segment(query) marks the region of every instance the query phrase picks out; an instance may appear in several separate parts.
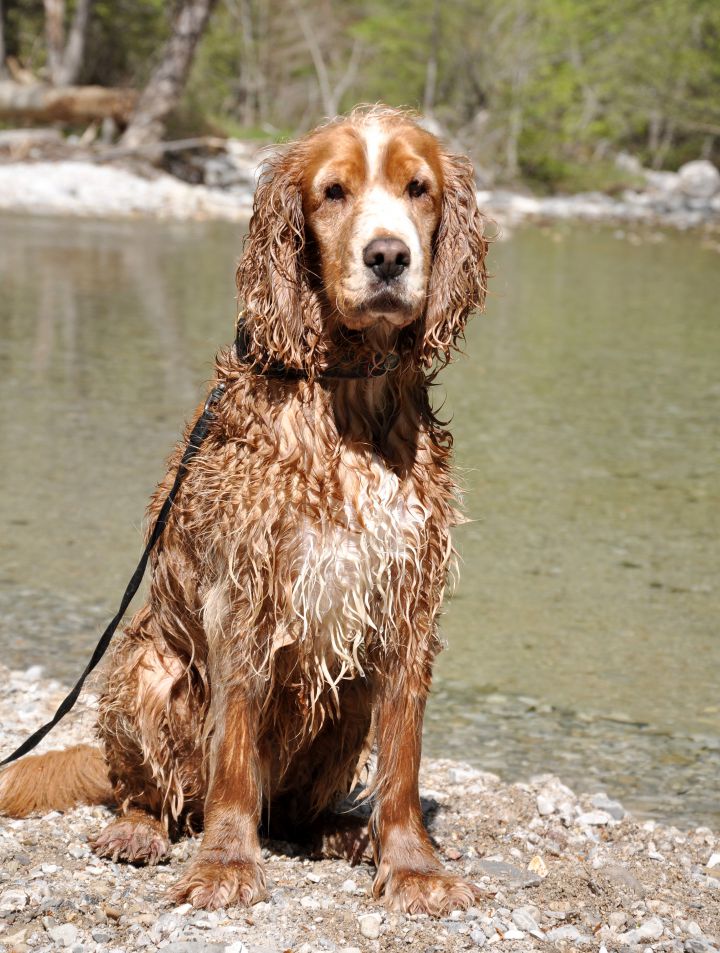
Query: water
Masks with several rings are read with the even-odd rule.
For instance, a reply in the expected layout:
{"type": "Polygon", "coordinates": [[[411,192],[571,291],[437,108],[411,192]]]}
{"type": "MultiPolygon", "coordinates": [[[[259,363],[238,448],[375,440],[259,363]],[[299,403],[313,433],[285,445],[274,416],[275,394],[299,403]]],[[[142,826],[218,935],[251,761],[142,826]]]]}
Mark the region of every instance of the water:
{"type": "MultiPolygon", "coordinates": [[[[634,244],[606,230],[525,228],[492,249],[493,293],[485,316],[474,320],[468,333],[467,355],[444,373],[446,412],[451,415],[469,522],[456,533],[463,561],[460,583],[442,622],[449,650],[440,657],[426,730],[426,751],[463,758],[513,779],[551,770],[579,789],[605,789],[641,813],[683,824],[720,822],[716,793],[720,767],[720,637],[718,633],[720,374],[720,261],[693,236],[668,235],[634,244]]],[[[234,313],[233,270],[241,245],[241,230],[232,225],[87,222],[0,217],[0,387],[3,464],[1,475],[0,651],[11,667],[42,663],[48,673],[72,680],[117,602],[141,549],[141,521],[146,499],[163,472],[163,461],[211,374],[214,351],[231,338],[234,313]]]]}

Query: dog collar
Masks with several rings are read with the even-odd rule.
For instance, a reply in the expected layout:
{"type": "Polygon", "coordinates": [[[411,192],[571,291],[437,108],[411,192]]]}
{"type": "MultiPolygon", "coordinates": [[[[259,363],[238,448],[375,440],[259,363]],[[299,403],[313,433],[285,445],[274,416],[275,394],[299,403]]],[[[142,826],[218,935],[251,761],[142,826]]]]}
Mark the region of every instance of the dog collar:
{"type": "MultiPolygon", "coordinates": [[[[315,377],[324,380],[343,380],[368,379],[381,377],[396,369],[400,363],[400,356],[393,351],[385,355],[378,353],[370,360],[354,365],[344,364],[330,366],[316,373],[315,377]]],[[[281,362],[269,362],[262,364],[251,356],[249,335],[244,321],[241,316],[237,322],[236,330],[235,349],[238,360],[245,364],[256,374],[276,379],[295,380],[307,379],[309,375],[305,369],[288,366],[281,362]]]]}

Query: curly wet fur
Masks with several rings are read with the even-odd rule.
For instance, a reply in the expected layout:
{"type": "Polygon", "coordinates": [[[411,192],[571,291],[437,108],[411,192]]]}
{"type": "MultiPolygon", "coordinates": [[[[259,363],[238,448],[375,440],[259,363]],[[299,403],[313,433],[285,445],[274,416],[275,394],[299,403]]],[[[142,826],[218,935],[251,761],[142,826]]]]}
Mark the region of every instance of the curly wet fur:
{"type": "MultiPolygon", "coordinates": [[[[230,349],[218,354],[215,382],[226,385],[212,428],[184,480],[165,531],[153,553],[149,598],[114,646],[99,710],[99,727],[115,801],[127,815],[97,839],[101,853],[133,860],[157,860],[166,845],[158,833],[205,827],[203,846],[172,895],[202,907],[254,901],[265,894],[256,828],[264,805],[282,822],[306,826],[351,790],[377,740],[378,768],[368,791],[375,803],[371,830],[379,870],[375,890],[401,909],[439,913],[471,903],[472,887],[442,872],[423,827],[417,790],[422,718],[438,641],[437,620],[451,557],[450,527],[458,521],[457,493],[450,470],[451,437],[431,408],[427,390],[438,364],[447,363],[471,312],[484,303],[486,246],[468,161],[447,153],[404,112],[371,108],[315,132],[272,161],[262,177],[237,282],[252,354],[260,366],[277,361],[307,370],[308,380],[280,381],[257,374],[230,349]],[[307,196],[307,171],[320,150],[353,149],[357,166],[359,133],[369,125],[389,142],[405,135],[433,179],[425,205],[411,209],[414,220],[433,223],[424,307],[415,320],[352,330],[319,273],[330,248],[307,196]],[[385,378],[323,382],[315,376],[327,361],[338,363],[389,349],[400,355],[400,367],[385,378]]],[[[172,481],[183,447],[178,446],[148,512],[153,521],[172,481]]]]}

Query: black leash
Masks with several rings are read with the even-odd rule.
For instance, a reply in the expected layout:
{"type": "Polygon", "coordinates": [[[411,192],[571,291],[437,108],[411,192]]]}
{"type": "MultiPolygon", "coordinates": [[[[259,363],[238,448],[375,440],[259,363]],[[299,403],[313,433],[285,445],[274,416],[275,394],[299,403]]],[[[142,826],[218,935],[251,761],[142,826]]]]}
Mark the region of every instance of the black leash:
{"type": "Polygon", "coordinates": [[[7,765],[31,751],[74,706],[88,676],[96,667],[107,650],[113,635],[142,581],[150,554],[165,528],[173,504],[190,462],[197,453],[208,433],[210,425],[215,416],[214,408],[225,391],[225,384],[220,383],[210,392],[202,413],[192,429],[183,455],[177,470],[174,482],[162,506],[140,560],[128,584],[117,612],[103,633],[86,667],[75,685],[59,706],[52,719],[32,734],[9,756],[0,762],[0,766],[7,765]]]}
{"type": "MultiPolygon", "coordinates": [[[[94,650],[90,660],[73,688],[61,703],[51,720],[32,734],[9,756],[0,762],[0,767],[9,764],[31,751],[75,705],[86,680],[102,659],[120,622],[142,581],[150,554],[165,528],[169,514],[189,464],[198,451],[208,432],[210,424],[215,415],[214,408],[225,391],[225,384],[221,383],[212,390],[205,404],[204,410],[192,429],[172,487],[162,506],[140,560],[128,584],[117,612],[106,628],[94,650]]],[[[366,361],[354,366],[342,365],[331,366],[316,374],[320,379],[364,379],[381,377],[399,367],[400,357],[392,351],[388,355],[376,354],[372,361],[366,361]]],[[[235,346],[237,358],[252,371],[269,377],[288,380],[300,380],[309,377],[305,370],[276,362],[260,365],[250,359],[249,338],[244,321],[241,317],[238,321],[235,346]]]]}

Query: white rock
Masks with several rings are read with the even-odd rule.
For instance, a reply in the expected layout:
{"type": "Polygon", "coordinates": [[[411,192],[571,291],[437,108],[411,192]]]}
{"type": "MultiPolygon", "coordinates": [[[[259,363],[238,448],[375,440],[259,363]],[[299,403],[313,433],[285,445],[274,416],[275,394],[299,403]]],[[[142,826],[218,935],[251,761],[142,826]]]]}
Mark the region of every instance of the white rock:
{"type": "Polygon", "coordinates": [[[612,820],[611,816],[605,811],[598,810],[581,813],[576,820],[577,825],[596,826],[603,826],[609,824],[612,820]]]}
{"type": "Polygon", "coordinates": [[[525,938],[525,933],[517,929],[511,928],[504,933],[503,938],[505,940],[521,940],[525,938]]]}
{"type": "Polygon", "coordinates": [[[720,853],[712,853],[708,861],[706,866],[709,868],[713,868],[720,865],[720,853]]]}
{"type": "Polygon", "coordinates": [[[300,904],[303,908],[308,909],[319,909],[320,905],[319,901],[311,897],[303,896],[300,900],[300,904]]]}
{"type": "Polygon", "coordinates": [[[78,930],[72,923],[66,923],[58,926],[48,929],[48,934],[57,946],[66,947],[72,946],[78,940],[78,930]]]}
{"type": "Polygon", "coordinates": [[[548,940],[556,941],[565,940],[576,941],[581,937],[579,930],[574,925],[564,925],[552,929],[545,934],[548,940]]]}
{"type": "Polygon", "coordinates": [[[653,917],[636,928],[620,935],[618,939],[629,945],[639,944],[644,942],[657,940],[661,937],[664,931],[664,927],[662,921],[657,917],[653,917]]]}
{"type": "Polygon", "coordinates": [[[347,879],[342,883],[340,888],[343,892],[352,894],[356,893],[358,889],[358,885],[355,881],[351,879],[347,879]]]}
{"type": "Polygon", "coordinates": [[[608,921],[610,927],[613,932],[617,932],[627,923],[627,915],[621,911],[610,913],[608,921]]]}
{"type": "Polygon", "coordinates": [[[28,896],[26,892],[18,889],[9,889],[0,894],[0,912],[9,913],[18,911],[24,908],[27,904],[28,900],[28,896]]]}
{"type": "Polygon", "coordinates": [[[514,909],[511,914],[513,922],[518,929],[533,933],[540,929],[531,910],[527,906],[514,909]]]}
{"type": "Polygon", "coordinates": [[[610,799],[603,791],[592,796],[591,803],[597,809],[607,812],[614,820],[621,820],[625,817],[626,812],[622,805],[617,801],[610,799]]]}
{"type": "Polygon", "coordinates": [[[379,914],[367,914],[360,917],[358,921],[360,932],[363,936],[369,939],[377,939],[380,934],[380,928],[382,920],[379,914]]]}
{"type": "Polygon", "coordinates": [[[448,770],[448,781],[453,784],[459,784],[466,783],[470,781],[476,781],[482,777],[482,774],[479,770],[463,764],[461,764],[448,770]]]}
{"type": "Polygon", "coordinates": [[[549,797],[543,794],[539,794],[536,801],[538,813],[542,816],[547,816],[552,814],[555,812],[556,808],[555,802],[549,797]]]}
{"type": "Polygon", "coordinates": [[[711,199],[720,189],[720,172],[710,161],[702,159],[686,163],[678,169],[679,186],[683,193],[691,197],[711,199]]]}

